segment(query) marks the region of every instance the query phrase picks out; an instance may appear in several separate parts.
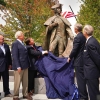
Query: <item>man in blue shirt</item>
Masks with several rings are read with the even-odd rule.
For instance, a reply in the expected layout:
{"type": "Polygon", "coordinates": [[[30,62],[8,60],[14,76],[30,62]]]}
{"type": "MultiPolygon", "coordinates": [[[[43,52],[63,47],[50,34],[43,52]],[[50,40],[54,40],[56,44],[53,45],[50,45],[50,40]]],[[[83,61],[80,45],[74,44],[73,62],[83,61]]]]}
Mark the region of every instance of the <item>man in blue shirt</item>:
{"type": "Polygon", "coordinates": [[[12,95],[9,90],[9,69],[11,69],[12,62],[11,57],[11,55],[9,47],[5,42],[4,44],[4,36],[0,34],[0,79],[2,75],[3,83],[3,88],[5,97],[12,97],[12,95]]]}

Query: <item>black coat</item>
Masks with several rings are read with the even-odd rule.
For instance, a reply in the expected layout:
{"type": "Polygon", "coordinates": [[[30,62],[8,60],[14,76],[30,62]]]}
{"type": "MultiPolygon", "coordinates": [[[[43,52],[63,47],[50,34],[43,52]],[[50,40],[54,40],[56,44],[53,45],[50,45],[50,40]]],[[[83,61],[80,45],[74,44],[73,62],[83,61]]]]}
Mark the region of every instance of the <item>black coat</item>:
{"type": "Polygon", "coordinates": [[[6,53],[5,56],[1,48],[0,49],[0,72],[6,71],[4,70],[7,69],[8,70],[9,65],[12,65],[11,55],[10,50],[8,45],[4,43],[5,53],[6,53]]]}
{"type": "Polygon", "coordinates": [[[40,56],[42,55],[42,52],[38,51],[36,46],[33,47],[29,45],[27,45],[27,48],[30,61],[31,67],[28,69],[32,70],[36,70],[36,69],[35,65],[34,65],[36,61],[39,57],[40,56]]]}
{"type": "Polygon", "coordinates": [[[22,70],[27,68],[30,67],[28,55],[27,48],[24,48],[26,47],[17,40],[14,42],[13,41],[12,48],[12,68],[13,70],[17,70],[18,67],[21,67],[22,70]]]}
{"type": "Polygon", "coordinates": [[[94,79],[99,77],[100,69],[100,45],[98,41],[92,36],[93,37],[90,37],[85,46],[84,51],[84,74],[87,79],[94,79]]]}
{"type": "Polygon", "coordinates": [[[69,56],[71,59],[74,58],[74,66],[83,66],[83,53],[86,40],[81,31],[80,34],[79,32],[75,38],[74,37],[73,48],[69,56]]]}

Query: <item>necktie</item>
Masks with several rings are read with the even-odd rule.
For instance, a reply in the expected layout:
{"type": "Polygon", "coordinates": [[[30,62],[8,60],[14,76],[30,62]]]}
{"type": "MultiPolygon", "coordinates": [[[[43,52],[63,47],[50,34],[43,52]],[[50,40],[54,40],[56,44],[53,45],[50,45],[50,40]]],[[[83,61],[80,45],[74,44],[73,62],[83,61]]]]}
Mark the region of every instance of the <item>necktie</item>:
{"type": "Polygon", "coordinates": [[[26,50],[26,47],[22,41],[22,44],[25,48],[26,50]]]}

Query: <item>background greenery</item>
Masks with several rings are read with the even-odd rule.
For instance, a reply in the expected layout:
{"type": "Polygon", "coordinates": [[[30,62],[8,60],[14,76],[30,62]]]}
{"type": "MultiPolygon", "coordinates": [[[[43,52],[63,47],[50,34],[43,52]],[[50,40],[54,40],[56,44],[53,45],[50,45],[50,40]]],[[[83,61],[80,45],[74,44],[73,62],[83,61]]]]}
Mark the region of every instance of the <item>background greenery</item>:
{"type": "Polygon", "coordinates": [[[46,20],[51,16],[52,16],[53,12],[52,13],[51,7],[53,4],[54,3],[49,0],[5,0],[3,1],[4,0],[0,1],[0,4],[4,4],[1,6],[0,7],[1,7],[1,11],[4,13],[3,20],[5,20],[6,24],[5,26],[1,25],[0,26],[1,31],[3,31],[10,39],[14,40],[14,35],[16,31],[20,30],[24,32],[26,37],[33,37],[36,42],[41,43],[43,42],[43,39],[45,35],[45,29],[44,25],[43,25],[46,20]]]}
{"type": "Polygon", "coordinates": [[[79,0],[82,4],[80,8],[79,14],[78,14],[77,18],[79,23],[84,24],[82,25],[88,24],[92,25],[94,28],[94,35],[100,42],[100,0],[79,0]]]}
{"type": "MultiPolygon", "coordinates": [[[[1,25],[0,26],[0,30],[4,32],[10,39],[14,40],[14,35],[16,31],[20,30],[24,32],[26,37],[33,37],[35,41],[41,44],[42,44],[45,34],[45,30],[44,23],[49,17],[53,15],[53,13],[51,9],[51,7],[53,4],[54,3],[50,1],[52,0],[0,0],[0,10],[4,13],[4,17],[3,15],[2,19],[5,20],[6,24],[5,26],[1,25]]],[[[78,12],[77,19],[79,23],[84,24],[82,25],[88,24],[92,25],[94,28],[94,36],[100,41],[100,8],[100,0],[80,0],[78,1],[82,3],[80,7],[80,11],[78,12]]]]}

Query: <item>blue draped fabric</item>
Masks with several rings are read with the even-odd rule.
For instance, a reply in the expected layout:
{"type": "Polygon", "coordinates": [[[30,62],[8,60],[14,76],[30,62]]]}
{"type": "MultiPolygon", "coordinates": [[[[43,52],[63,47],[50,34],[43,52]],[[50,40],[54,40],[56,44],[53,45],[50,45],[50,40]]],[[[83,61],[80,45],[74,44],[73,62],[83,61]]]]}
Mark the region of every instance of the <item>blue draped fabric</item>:
{"type": "Polygon", "coordinates": [[[46,55],[41,57],[37,60],[36,65],[38,70],[44,78],[46,85],[46,93],[47,97],[53,99],[57,98],[65,100],[78,100],[78,93],[77,88],[74,84],[74,69],[72,65],[72,62],[68,63],[67,62],[67,58],[62,58],[56,57],[51,53],[50,52],[46,55]]]}

